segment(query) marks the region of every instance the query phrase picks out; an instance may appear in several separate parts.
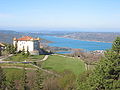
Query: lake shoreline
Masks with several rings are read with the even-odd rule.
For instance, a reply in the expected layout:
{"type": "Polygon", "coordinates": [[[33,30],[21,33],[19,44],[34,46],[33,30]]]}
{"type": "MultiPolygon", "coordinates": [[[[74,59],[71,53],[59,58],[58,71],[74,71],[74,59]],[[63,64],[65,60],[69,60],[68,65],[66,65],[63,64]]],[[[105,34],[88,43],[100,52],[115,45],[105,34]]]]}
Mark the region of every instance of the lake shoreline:
{"type": "Polygon", "coordinates": [[[76,39],[63,37],[57,36],[53,35],[55,36],[51,35],[43,35],[45,36],[40,36],[40,37],[48,40],[54,42],[52,43],[47,44],[51,47],[65,47],[70,48],[74,49],[72,48],[77,49],[82,49],[88,51],[101,50],[105,50],[111,48],[111,44],[113,43],[109,43],[97,41],[91,40],[93,41],[87,40],[78,40],[76,39]]]}
{"type": "Polygon", "coordinates": [[[113,43],[111,42],[100,41],[94,40],[84,40],[72,38],[61,36],[56,36],[54,37],[59,37],[64,38],[76,40],[84,41],[97,42],[109,43],[113,43]]]}

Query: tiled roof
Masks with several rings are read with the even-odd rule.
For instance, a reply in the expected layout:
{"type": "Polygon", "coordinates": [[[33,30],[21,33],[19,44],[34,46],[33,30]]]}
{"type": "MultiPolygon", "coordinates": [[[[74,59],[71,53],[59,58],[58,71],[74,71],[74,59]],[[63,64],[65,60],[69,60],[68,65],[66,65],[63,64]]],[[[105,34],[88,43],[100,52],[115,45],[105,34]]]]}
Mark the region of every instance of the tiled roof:
{"type": "Polygon", "coordinates": [[[24,41],[35,40],[39,40],[39,38],[35,38],[28,36],[24,36],[24,37],[16,39],[14,37],[14,40],[20,41],[24,41]]]}

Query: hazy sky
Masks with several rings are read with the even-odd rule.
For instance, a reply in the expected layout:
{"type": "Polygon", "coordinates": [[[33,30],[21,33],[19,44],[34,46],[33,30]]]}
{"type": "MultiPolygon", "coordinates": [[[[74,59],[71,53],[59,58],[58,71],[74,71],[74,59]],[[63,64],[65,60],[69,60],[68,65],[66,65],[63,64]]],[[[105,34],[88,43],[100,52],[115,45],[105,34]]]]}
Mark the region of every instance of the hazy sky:
{"type": "Polygon", "coordinates": [[[120,0],[0,0],[0,29],[5,29],[26,30],[34,30],[45,29],[53,29],[62,30],[66,29],[67,30],[71,29],[82,30],[84,28],[90,29],[92,32],[92,29],[97,30],[108,30],[115,31],[113,30],[119,31],[120,29],[120,0]]]}

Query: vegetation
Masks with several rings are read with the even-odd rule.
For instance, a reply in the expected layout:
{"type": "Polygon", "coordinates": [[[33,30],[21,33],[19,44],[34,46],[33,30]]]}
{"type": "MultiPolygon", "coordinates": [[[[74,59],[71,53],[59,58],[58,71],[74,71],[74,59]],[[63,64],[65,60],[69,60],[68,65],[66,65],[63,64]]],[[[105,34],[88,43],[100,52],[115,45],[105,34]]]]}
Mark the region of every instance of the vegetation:
{"type": "Polygon", "coordinates": [[[35,67],[30,64],[24,63],[26,64],[22,63],[0,63],[0,66],[3,67],[19,67],[23,68],[21,67],[30,68],[34,68],[32,69],[37,68],[35,67]]]}
{"type": "Polygon", "coordinates": [[[16,48],[11,44],[6,44],[6,50],[8,53],[9,54],[15,54],[16,48]]]}
{"type": "MultiPolygon", "coordinates": [[[[105,51],[104,55],[102,56],[100,61],[98,62],[97,63],[94,69],[89,70],[85,70],[85,67],[84,62],[79,59],[75,58],[63,57],[65,56],[59,55],[50,55],[49,58],[41,63],[41,68],[48,70],[53,73],[51,75],[46,72],[45,74],[44,69],[42,72],[41,69],[35,70],[35,68],[29,64],[24,64],[20,63],[16,64],[11,63],[5,64],[0,64],[0,66],[10,66],[23,67],[21,68],[4,68],[4,69],[0,67],[0,90],[120,90],[120,37],[117,37],[115,41],[113,43],[112,49],[105,51]],[[28,70],[26,69],[29,68],[29,67],[34,69],[28,70]],[[55,76],[55,75],[57,71],[58,76],[55,76]]],[[[29,53],[25,54],[23,49],[22,53],[16,54],[8,59],[6,60],[15,61],[33,60],[37,60],[44,57],[43,56],[30,56],[29,53]]],[[[79,54],[78,52],[77,55],[79,54]]]]}
{"type": "Polygon", "coordinates": [[[72,71],[73,73],[77,75],[85,71],[85,67],[84,62],[82,62],[81,60],[74,58],[75,59],[71,58],[70,58],[59,56],[54,56],[56,55],[52,56],[49,56],[48,60],[44,61],[42,64],[42,68],[55,71],[57,72],[61,72],[61,73],[65,71],[66,70],[72,71]]]}
{"type": "Polygon", "coordinates": [[[25,61],[33,61],[42,60],[43,59],[45,55],[29,55],[26,53],[22,54],[24,53],[18,53],[20,54],[16,54],[4,60],[7,61],[16,61],[20,62],[25,61]]]}
{"type": "Polygon", "coordinates": [[[4,72],[2,68],[0,66],[0,90],[5,90],[6,86],[6,77],[4,72]]]}
{"type": "Polygon", "coordinates": [[[7,61],[20,61],[18,62],[22,61],[21,62],[26,60],[28,58],[24,56],[26,55],[22,55],[20,52],[20,54],[16,54],[4,60],[7,61]]]}
{"type": "Polygon", "coordinates": [[[38,90],[42,90],[43,88],[43,79],[44,79],[42,74],[42,70],[41,72],[38,68],[38,70],[36,70],[36,77],[35,81],[36,85],[35,83],[35,89],[38,90]]]}
{"type": "Polygon", "coordinates": [[[105,52],[105,55],[97,65],[96,67],[91,74],[88,75],[80,80],[82,82],[79,82],[79,86],[78,90],[82,90],[80,89],[83,88],[83,90],[120,90],[120,85],[119,87],[120,81],[120,55],[119,51],[120,52],[119,48],[120,44],[120,38],[117,38],[113,43],[112,49],[105,52]],[[81,80],[84,79],[84,81],[81,80]]]}

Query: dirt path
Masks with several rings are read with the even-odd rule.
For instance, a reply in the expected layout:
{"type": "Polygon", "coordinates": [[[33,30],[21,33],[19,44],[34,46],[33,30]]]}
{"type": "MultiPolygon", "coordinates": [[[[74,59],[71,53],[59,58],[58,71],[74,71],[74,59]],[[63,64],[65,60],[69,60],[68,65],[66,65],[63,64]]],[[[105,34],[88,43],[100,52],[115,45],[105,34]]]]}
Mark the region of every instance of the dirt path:
{"type": "Polygon", "coordinates": [[[32,64],[31,65],[47,73],[52,74],[59,77],[61,76],[53,72],[42,68],[32,64]]]}
{"type": "MultiPolygon", "coordinates": [[[[53,72],[52,71],[46,70],[40,67],[38,67],[38,66],[31,64],[31,62],[28,62],[26,61],[27,62],[1,61],[9,57],[4,58],[1,59],[0,63],[30,63],[32,66],[36,67],[36,68],[26,68],[27,70],[36,70],[39,69],[45,72],[54,75],[54,76],[57,76],[60,77],[61,76],[53,72]]],[[[2,68],[18,68],[18,69],[23,69],[23,67],[20,67],[18,66],[18,67],[17,66],[1,66],[2,68]]],[[[40,61],[44,61],[48,59],[49,55],[45,55],[45,57],[41,60],[40,61]]],[[[9,56],[10,57],[10,56],[9,56]]]]}
{"type": "Polygon", "coordinates": [[[45,55],[45,57],[40,61],[44,61],[48,59],[49,55],[45,55]]]}
{"type": "MultiPolygon", "coordinates": [[[[23,69],[23,67],[15,66],[0,66],[3,68],[12,68],[23,69]]],[[[38,70],[35,68],[26,68],[24,69],[31,70],[38,70]]]]}
{"type": "Polygon", "coordinates": [[[0,57],[0,61],[4,61],[3,60],[8,58],[9,57],[13,56],[13,54],[11,54],[7,56],[2,56],[0,57]]]}

